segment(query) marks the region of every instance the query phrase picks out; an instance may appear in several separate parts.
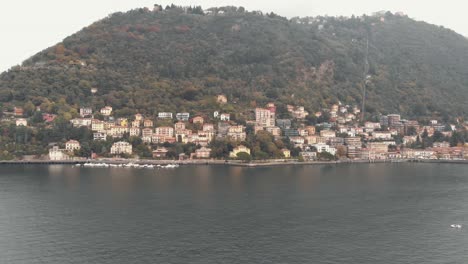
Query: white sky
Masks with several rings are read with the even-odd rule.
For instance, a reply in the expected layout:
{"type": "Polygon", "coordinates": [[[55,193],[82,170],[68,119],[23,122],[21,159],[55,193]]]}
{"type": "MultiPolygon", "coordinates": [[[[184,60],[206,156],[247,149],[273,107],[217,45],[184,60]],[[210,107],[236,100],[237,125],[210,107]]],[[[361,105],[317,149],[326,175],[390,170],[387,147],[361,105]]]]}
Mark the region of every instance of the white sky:
{"type": "Polygon", "coordinates": [[[453,29],[463,35],[468,36],[468,20],[465,15],[468,6],[468,2],[464,0],[357,0],[290,0],[286,1],[272,0],[175,0],[171,1],[161,0],[81,0],[77,1],[63,0],[0,0],[0,32],[2,37],[0,41],[0,72],[20,63],[29,57],[42,50],[59,42],[66,37],[97,20],[117,11],[125,11],[140,7],[149,7],[156,3],[166,5],[173,3],[177,5],[201,5],[205,8],[228,5],[237,6],[243,6],[248,10],[261,10],[265,12],[274,12],[280,15],[289,17],[298,16],[333,15],[354,15],[370,14],[375,11],[388,10],[393,12],[400,11],[404,12],[413,18],[453,29]]]}

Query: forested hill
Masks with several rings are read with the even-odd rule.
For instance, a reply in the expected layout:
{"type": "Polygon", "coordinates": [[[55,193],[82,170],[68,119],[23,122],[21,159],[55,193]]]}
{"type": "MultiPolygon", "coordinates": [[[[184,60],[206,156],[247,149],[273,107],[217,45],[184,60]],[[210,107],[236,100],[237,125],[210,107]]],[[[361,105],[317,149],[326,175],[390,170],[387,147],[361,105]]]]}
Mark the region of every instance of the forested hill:
{"type": "Polygon", "coordinates": [[[87,27],[58,44],[43,51],[24,62],[22,66],[15,67],[0,75],[0,99],[4,105],[33,104],[47,111],[63,113],[79,106],[91,105],[96,108],[109,104],[115,108],[117,117],[134,113],[153,114],[160,111],[208,112],[218,107],[212,97],[223,92],[234,103],[227,106],[236,111],[275,100],[281,110],[285,104],[304,105],[310,112],[338,101],[347,104],[360,104],[364,73],[366,43],[369,38],[369,74],[367,82],[367,109],[370,115],[397,112],[411,116],[468,116],[468,41],[462,36],[450,30],[413,20],[406,16],[389,14],[348,18],[319,17],[287,19],[271,13],[249,12],[241,8],[230,7],[211,9],[208,13],[200,8],[185,9],[173,6],[160,10],[137,9],[124,13],[116,13],[87,27]],[[93,96],[90,88],[97,88],[98,92],[93,96]]]}

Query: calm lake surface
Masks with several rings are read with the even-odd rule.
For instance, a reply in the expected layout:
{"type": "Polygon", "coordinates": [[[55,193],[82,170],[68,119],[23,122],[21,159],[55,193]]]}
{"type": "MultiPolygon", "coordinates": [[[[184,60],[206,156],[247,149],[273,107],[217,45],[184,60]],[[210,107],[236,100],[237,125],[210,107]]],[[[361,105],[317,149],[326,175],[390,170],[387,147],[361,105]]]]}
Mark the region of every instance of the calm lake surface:
{"type": "Polygon", "coordinates": [[[321,166],[291,166],[268,168],[249,168],[218,166],[188,166],[170,170],[76,168],[69,166],[0,166],[0,263],[196,263],[413,263],[468,263],[468,166],[449,164],[400,164],[325,165],[321,166]],[[459,230],[449,228],[454,222],[465,226],[459,230]]]}

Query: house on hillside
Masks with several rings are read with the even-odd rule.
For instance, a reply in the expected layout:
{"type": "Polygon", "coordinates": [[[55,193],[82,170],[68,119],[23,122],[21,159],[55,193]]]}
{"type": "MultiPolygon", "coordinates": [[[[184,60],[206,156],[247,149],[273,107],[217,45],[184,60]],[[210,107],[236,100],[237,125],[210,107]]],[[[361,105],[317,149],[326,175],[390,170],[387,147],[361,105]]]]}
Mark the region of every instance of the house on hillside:
{"type": "Polygon", "coordinates": [[[70,140],[66,142],[65,147],[66,145],[65,149],[70,152],[73,152],[75,150],[79,150],[81,147],[79,142],[75,140],[70,140]]]}
{"type": "Polygon", "coordinates": [[[112,145],[110,153],[114,155],[122,154],[126,154],[131,155],[132,153],[132,145],[127,142],[122,141],[118,141],[120,142],[117,142],[112,145]]]}
{"type": "Polygon", "coordinates": [[[23,118],[19,118],[17,119],[16,120],[16,126],[27,126],[28,124],[27,120],[23,118]]]}
{"type": "Polygon", "coordinates": [[[107,106],[103,108],[100,111],[100,113],[104,116],[109,116],[112,114],[113,108],[111,106],[107,106]]]}
{"type": "Polygon", "coordinates": [[[153,159],[154,158],[166,158],[168,151],[169,150],[163,147],[159,148],[158,148],[152,152],[153,159]]]}
{"type": "Polygon", "coordinates": [[[57,146],[52,147],[54,148],[49,149],[49,160],[54,161],[58,161],[67,160],[70,158],[66,153],[65,155],[66,150],[62,149],[58,149],[60,148],[57,146]]]}

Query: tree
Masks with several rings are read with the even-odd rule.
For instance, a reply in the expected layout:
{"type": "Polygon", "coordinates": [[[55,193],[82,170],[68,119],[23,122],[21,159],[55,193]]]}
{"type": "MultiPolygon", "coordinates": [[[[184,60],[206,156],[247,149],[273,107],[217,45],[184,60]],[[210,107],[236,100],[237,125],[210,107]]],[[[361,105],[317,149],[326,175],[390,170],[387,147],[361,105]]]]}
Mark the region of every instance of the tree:
{"type": "Polygon", "coordinates": [[[335,156],[328,152],[319,152],[321,153],[317,153],[317,156],[319,160],[323,160],[330,161],[335,160],[335,156]]]}
{"type": "Polygon", "coordinates": [[[237,154],[237,158],[240,160],[248,162],[250,162],[252,159],[251,155],[245,152],[241,152],[237,154]]]}

